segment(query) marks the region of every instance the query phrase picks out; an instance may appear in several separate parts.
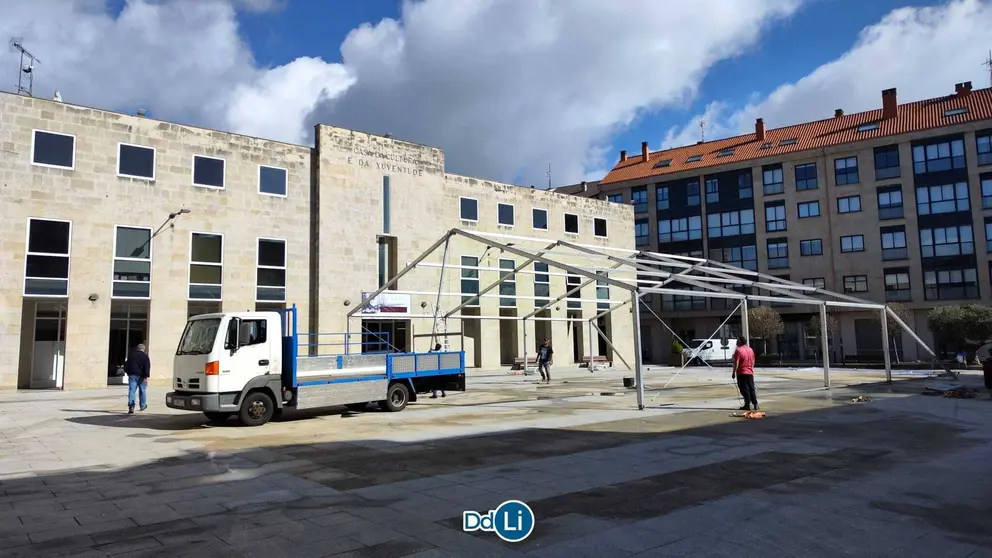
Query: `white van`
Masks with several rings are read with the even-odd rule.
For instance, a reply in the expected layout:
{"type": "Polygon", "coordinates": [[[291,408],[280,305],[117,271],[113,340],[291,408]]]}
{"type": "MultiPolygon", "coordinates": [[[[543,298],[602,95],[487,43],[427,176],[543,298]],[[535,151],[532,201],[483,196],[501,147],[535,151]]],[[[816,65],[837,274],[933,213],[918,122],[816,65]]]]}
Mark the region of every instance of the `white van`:
{"type": "Polygon", "coordinates": [[[734,353],[737,348],[737,343],[736,339],[720,339],[716,338],[711,340],[701,339],[694,339],[688,342],[688,346],[683,349],[683,355],[686,362],[690,365],[701,365],[705,362],[711,364],[729,364],[732,360],[734,353]]]}

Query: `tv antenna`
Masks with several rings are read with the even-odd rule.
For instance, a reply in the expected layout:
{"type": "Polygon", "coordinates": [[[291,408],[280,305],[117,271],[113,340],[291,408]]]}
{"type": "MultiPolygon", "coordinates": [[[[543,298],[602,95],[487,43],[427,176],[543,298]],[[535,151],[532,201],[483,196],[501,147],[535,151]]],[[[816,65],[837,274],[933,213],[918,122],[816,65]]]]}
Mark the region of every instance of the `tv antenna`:
{"type": "Polygon", "coordinates": [[[700,118],[699,124],[700,130],[700,142],[703,143],[705,142],[705,128],[706,122],[704,118],[700,118]]]}
{"type": "Polygon", "coordinates": [[[9,45],[11,52],[20,54],[18,77],[17,93],[32,96],[35,65],[40,64],[40,60],[38,59],[23,46],[23,37],[15,37],[9,40],[9,45]]]}
{"type": "Polygon", "coordinates": [[[548,170],[546,174],[546,175],[548,179],[548,190],[552,189],[552,176],[551,163],[549,162],[548,170]]]}
{"type": "Polygon", "coordinates": [[[992,88],[992,50],[990,50],[987,59],[981,64],[988,69],[989,75],[989,84],[992,88]]]}

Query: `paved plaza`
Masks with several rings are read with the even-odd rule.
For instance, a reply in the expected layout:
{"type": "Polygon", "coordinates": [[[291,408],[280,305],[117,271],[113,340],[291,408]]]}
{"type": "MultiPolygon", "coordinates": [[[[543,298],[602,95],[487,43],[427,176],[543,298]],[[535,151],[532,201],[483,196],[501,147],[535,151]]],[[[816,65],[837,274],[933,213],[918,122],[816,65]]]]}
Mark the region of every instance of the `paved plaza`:
{"type": "MultiPolygon", "coordinates": [[[[262,427],[208,426],[202,416],[166,409],[163,390],[153,389],[148,411],[127,416],[124,387],[88,392],[0,392],[0,556],[356,556],[360,557],[535,556],[563,557],[644,556],[810,556],[992,557],[992,402],[985,391],[973,400],[921,395],[935,380],[900,375],[888,386],[878,371],[834,371],[832,390],[822,391],[822,373],[814,370],[759,372],[757,385],[766,419],[748,420],[729,416],[740,404],[727,370],[689,369],[673,380],[672,368],[647,371],[647,409],[637,412],[634,391],[622,388],[623,371],[558,370],[551,386],[504,371],[469,371],[468,392],[418,401],[403,412],[292,414],[262,427]],[[521,544],[504,543],[491,533],[462,533],[462,511],[488,511],[509,498],[527,502],[537,515],[534,533],[521,544]]],[[[960,381],[978,387],[981,379],[973,374],[960,381]]]]}

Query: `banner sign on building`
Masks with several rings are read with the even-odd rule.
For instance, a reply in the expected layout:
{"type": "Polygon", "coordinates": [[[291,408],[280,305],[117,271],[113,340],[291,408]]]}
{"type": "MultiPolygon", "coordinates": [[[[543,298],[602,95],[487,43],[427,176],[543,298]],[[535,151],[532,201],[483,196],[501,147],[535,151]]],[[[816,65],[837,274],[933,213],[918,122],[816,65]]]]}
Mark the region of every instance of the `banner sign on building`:
{"type": "MultiPolygon", "coordinates": [[[[391,293],[387,291],[378,295],[367,305],[362,309],[361,313],[366,314],[409,314],[411,305],[411,298],[410,294],[391,293]]],[[[370,296],[373,292],[362,292],[362,299],[364,300],[370,296]]]]}

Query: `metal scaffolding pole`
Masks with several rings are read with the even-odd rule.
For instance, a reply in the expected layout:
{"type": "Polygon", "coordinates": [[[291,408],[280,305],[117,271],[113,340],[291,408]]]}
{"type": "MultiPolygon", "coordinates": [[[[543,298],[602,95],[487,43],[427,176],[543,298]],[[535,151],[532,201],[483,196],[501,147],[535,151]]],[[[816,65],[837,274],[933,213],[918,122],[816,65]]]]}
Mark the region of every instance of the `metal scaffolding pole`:
{"type": "Polygon", "coordinates": [[[634,329],[633,333],[634,341],[634,368],[637,393],[637,402],[639,411],[644,409],[644,393],[643,368],[641,344],[642,345],[640,323],[639,295],[636,291],[631,293],[633,312],[633,325],[634,329]]]}
{"type": "Polygon", "coordinates": [[[824,387],[829,389],[830,385],[829,358],[829,337],[826,305],[821,305],[820,310],[821,346],[823,361],[823,373],[824,387]]]}
{"type": "Polygon", "coordinates": [[[746,342],[750,345],[750,335],[748,309],[749,304],[747,303],[749,302],[746,298],[741,301],[742,334],[746,342]]]}
{"type": "Polygon", "coordinates": [[[432,351],[436,340],[438,315],[440,312],[440,307],[441,293],[443,288],[449,248],[450,242],[450,237],[445,241],[442,259],[442,265],[440,269],[438,288],[434,312],[431,342],[431,349],[432,351]]]}
{"type": "Polygon", "coordinates": [[[883,308],[880,312],[881,323],[883,356],[886,375],[886,383],[891,384],[892,382],[892,373],[890,353],[887,314],[887,308],[883,308]]]}
{"type": "Polygon", "coordinates": [[[632,370],[632,368],[628,362],[624,359],[622,355],[616,348],[611,341],[605,334],[598,326],[599,325],[594,325],[595,329],[601,337],[609,346],[613,351],[616,357],[620,359],[628,369],[628,370],[632,370]]]}

